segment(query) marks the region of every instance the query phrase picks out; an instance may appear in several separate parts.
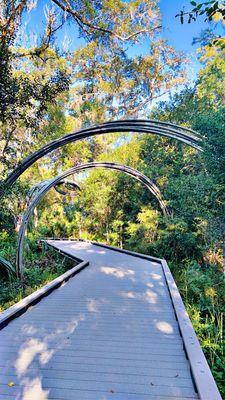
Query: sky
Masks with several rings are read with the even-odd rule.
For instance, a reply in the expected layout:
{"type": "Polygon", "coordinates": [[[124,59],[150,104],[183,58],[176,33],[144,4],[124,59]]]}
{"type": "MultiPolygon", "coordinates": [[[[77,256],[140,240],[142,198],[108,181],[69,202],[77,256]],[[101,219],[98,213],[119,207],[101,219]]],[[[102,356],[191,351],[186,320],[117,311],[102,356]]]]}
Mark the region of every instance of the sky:
{"type": "Polygon", "coordinates": [[[204,20],[204,17],[199,17],[197,21],[190,24],[186,23],[182,24],[181,25],[179,17],[175,17],[184,6],[187,11],[189,8],[189,1],[179,0],[160,0],[159,3],[162,15],[163,21],[164,35],[177,50],[188,52],[192,52],[193,50],[192,42],[194,37],[199,36],[202,30],[209,26],[204,20]]]}
{"type": "Polygon", "coordinates": [[[163,24],[163,36],[168,40],[169,44],[173,46],[176,50],[184,52],[188,57],[191,61],[190,66],[190,74],[193,75],[193,79],[195,78],[200,68],[200,63],[197,57],[196,52],[196,46],[193,46],[193,38],[199,36],[202,30],[206,29],[208,26],[208,24],[204,22],[204,18],[199,18],[197,22],[193,22],[190,24],[186,23],[182,25],[180,22],[179,17],[175,17],[178,12],[184,7],[188,9],[189,2],[181,0],[161,0],[159,4],[161,9],[163,24]]]}
{"type": "MultiPolygon", "coordinates": [[[[191,9],[190,0],[160,0],[159,3],[162,15],[163,23],[163,35],[176,50],[184,52],[190,60],[190,77],[194,80],[196,79],[198,72],[201,67],[201,65],[198,59],[196,52],[198,46],[193,44],[193,38],[199,37],[202,31],[210,27],[209,23],[205,22],[205,16],[198,17],[197,21],[189,24],[187,22],[182,25],[180,22],[180,19],[175,17],[177,13],[184,8],[187,10],[191,9]]],[[[218,34],[222,34],[222,28],[219,24],[216,28],[214,25],[215,30],[218,34]]]]}

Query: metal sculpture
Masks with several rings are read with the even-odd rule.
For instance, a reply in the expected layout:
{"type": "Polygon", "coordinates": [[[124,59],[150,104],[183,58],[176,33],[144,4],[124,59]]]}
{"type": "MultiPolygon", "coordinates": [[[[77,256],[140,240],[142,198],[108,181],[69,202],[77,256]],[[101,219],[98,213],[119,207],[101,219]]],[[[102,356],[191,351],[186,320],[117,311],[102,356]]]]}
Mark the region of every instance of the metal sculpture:
{"type": "MultiPolygon", "coordinates": [[[[26,198],[28,205],[27,209],[23,216],[21,225],[19,230],[18,237],[18,249],[20,241],[19,238],[21,231],[22,230],[26,213],[29,209],[35,203],[34,207],[32,209],[31,214],[35,209],[36,207],[40,202],[43,197],[39,198],[39,195],[42,190],[46,188],[50,188],[48,190],[52,188],[54,188],[56,192],[60,193],[60,194],[64,195],[68,194],[60,186],[64,186],[71,191],[80,190],[80,187],[74,182],[73,181],[61,180],[54,184],[56,185],[51,185],[52,180],[53,179],[49,180],[42,181],[36,184],[31,188],[27,194],[26,198]],[[38,203],[36,200],[39,199],[38,203]]],[[[18,268],[16,268],[17,276],[19,276],[18,272],[18,268]]],[[[26,231],[27,223],[24,232],[24,237],[26,231]]]]}
{"type": "MultiPolygon", "coordinates": [[[[80,187],[75,183],[73,181],[61,180],[61,181],[57,183],[54,187],[55,191],[63,195],[65,195],[68,193],[62,189],[62,186],[64,186],[67,190],[72,191],[70,190],[74,191],[78,189],[80,190],[80,187]]],[[[29,202],[36,196],[39,191],[51,181],[51,179],[43,181],[42,181],[34,185],[33,186],[29,191],[27,194],[27,202],[29,202]]]]}
{"type": "Polygon", "coordinates": [[[64,180],[64,181],[59,182],[54,188],[56,192],[60,193],[58,194],[66,195],[67,193],[67,191],[63,190],[61,186],[63,185],[67,190],[72,191],[80,190],[80,187],[75,183],[71,181],[64,180]]]}
{"type": "Polygon", "coordinates": [[[147,187],[150,192],[156,197],[165,216],[169,216],[169,212],[158,188],[150,179],[140,172],[130,167],[122,165],[116,163],[102,162],[92,162],[84,164],[75,166],[65,171],[59,175],[48,181],[44,183],[46,184],[41,183],[38,185],[40,189],[38,191],[36,195],[32,197],[31,202],[28,207],[24,214],[21,226],[19,231],[18,238],[18,246],[17,251],[16,262],[17,276],[23,280],[23,250],[25,235],[26,230],[31,216],[35,208],[40,202],[46,193],[53,187],[57,185],[65,178],[81,171],[89,169],[102,167],[103,168],[117,170],[125,173],[133,177],[147,187]]]}
{"type": "Polygon", "coordinates": [[[153,134],[176,139],[200,151],[202,151],[201,143],[202,139],[197,133],[190,129],[177,125],[165,122],[153,120],[124,120],[120,121],[107,122],[99,125],[71,133],[53,141],[47,144],[24,159],[4,181],[2,182],[1,195],[17,180],[20,175],[39,159],[46,155],[52,151],[70,143],[96,135],[119,132],[135,132],[153,134]]]}

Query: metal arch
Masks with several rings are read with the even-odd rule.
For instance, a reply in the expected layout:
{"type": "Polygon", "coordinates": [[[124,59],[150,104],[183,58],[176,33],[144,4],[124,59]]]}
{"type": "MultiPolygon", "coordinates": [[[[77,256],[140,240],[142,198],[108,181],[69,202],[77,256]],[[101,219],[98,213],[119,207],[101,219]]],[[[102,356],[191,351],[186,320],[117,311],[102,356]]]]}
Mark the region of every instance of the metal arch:
{"type": "Polygon", "coordinates": [[[76,191],[77,189],[80,190],[80,188],[77,184],[72,181],[69,181],[65,180],[60,182],[54,186],[55,191],[59,193],[60,194],[65,195],[68,193],[62,189],[61,186],[65,186],[66,189],[70,191],[76,191]]]}
{"type": "MultiPolygon", "coordinates": [[[[27,209],[23,216],[22,221],[18,235],[18,246],[17,255],[19,250],[20,236],[21,230],[25,221],[25,217],[30,207],[32,207],[32,210],[28,218],[28,220],[23,230],[23,234],[25,237],[25,234],[29,220],[30,217],[34,210],[41,200],[42,200],[43,196],[39,196],[41,192],[46,188],[48,192],[51,188],[54,188],[56,192],[57,192],[63,195],[66,195],[67,193],[61,189],[61,185],[65,185],[68,190],[70,190],[74,191],[78,189],[79,191],[80,189],[79,185],[72,181],[62,180],[58,181],[54,184],[53,185],[51,184],[53,179],[49,180],[42,181],[34,185],[33,186],[29,191],[26,197],[26,198],[28,205],[27,209]]],[[[18,272],[18,268],[16,268],[17,272],[17,276],[21,276],[18,272]]],[[[22,249],[23,247],[24,236],[22,239],[22,249]]],[[[22,261],[22,253],[20,257],[22,261]]],[[[16,265],[18,265],[17,259],[16,261],[16,265]]]]}
{"type": "MultiPolygon", "coordinates": [[[[68,194],[60,187],[64,185],[66,188],[67,189],[71,191],[80,190],[80,187],[75,183],[72,181],[62,180],[54,186],[55,191],[59,193],[60,194],[64,195],[68,194]]],[[[37,194],[41,189],[43,187],[48,184],[48,182],[51,180],[44,180],[46,181],[42,181],[34,185],[33,186],[29,191],[27,194],[26,199],[27,197],[27,202],[30,202],[37,194]]]]}
{"type": "Polygon", "coordinates": [[[18,242],[16,260],[16,268],[18,277],[23,278],[23,248],[26,230],[31,216],[35,208],[39,203],[47,192],[53,187],[58,184],[65,178],[75,173],[85,170],[89,169],[102,167],[103,168],[117,170],[125,173],[133,177],[147,187],[150,192],[156,197],[159,203],[164,215],[168,217],[170,215],[168,211],[165,203],[157,186],[146,176],[140,172],[130,167],[122,165],[116,163],[102,162],[91,162],[76,166],[75,166],[48,181],[43,185],[41,182],[39,186],[41,188],[36,195],[32,197],[31,202],[24,213],[22,223],[19,231],[18,238],[18,242]]]}
{"type": "Polygon", "coordinates": [[[190,129],[175,124],[154,120],[134,120],[125,120],[109,122],[85,129],[80,130],[64,136],[49,143],[31,154],[22,161],[6,179],[6,180],[2,182],[2,196],[5,189],[8,189],[18,178],[21,174],[35,162],[52,151],[72,142],[76,141],[96,135],[119,132],[134,132],[154,134],[176,139],[200,151],[203,151],[201,144],[202,138],[197,133],[190,129]]]}

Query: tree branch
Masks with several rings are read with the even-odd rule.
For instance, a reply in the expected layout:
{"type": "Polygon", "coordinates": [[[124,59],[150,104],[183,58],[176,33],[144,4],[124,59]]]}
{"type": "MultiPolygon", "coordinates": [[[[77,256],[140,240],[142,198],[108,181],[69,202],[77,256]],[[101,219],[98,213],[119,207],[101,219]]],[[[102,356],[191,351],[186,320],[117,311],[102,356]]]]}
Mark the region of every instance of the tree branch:
{"type": "MultiPolygon", "coordinates": [[[[17,25],[16,20],[21,18],[23,12],[26,7],[27,3],[27,0],[23,0],[15,7],[13,3],[12,6],[12,8],[9,13],[9,10],[7,10],[9,15],[10,15],[8,19],[9,20],[6,20],[4,25],[3,26],[3,30],[7,31],[6,32],[10,29],[11,33],[11,36],[14,36],[15,31],[17,27],[17,25]]],[[[10,9],[10,6],[9,7],[10,9]]]]}
{"type": "MultiPolygon", "coordinates": [[[[55,33],[58,30],[63,26],[64,22],[63,20],[59,26],[54,27],[54,16],[50,14],[48,21],[47,27],[46,28],[46,32],[43,38],[42,37],[42,42],[39,46],[35,48],[22,53],[16,53],[15,52],[14,57],[18,58],[27,57],[38,57],[42,59],[44,61],[41,56],[48,48],[55,33]]],[[[48,59],[53,58],[55,57],[48,57],[48,59]]]]}
{"type": "Polygon", "coordinates": [[[155,27],[150,30],[146,29],[141,29],[138,31],[133,33],[126,37],[124,37],[119,35],[115,32],[109,29],[100,27],[89,22],[86,18],[82,17],[81,16],[81,15],[70,7],[64,4],[62,4],[60,0],[52,0],[53,2],[65,12],[69,14],[75,19],[79,26],[83,29],[83,25],[84,25],[93,30],[99,31],[103,33],[108,34],[117,38],[122,41],[127,41],[141,34],[142,33],[147,33],[152,32],[161,28],[163,26],[159,25],[155,27]]]}

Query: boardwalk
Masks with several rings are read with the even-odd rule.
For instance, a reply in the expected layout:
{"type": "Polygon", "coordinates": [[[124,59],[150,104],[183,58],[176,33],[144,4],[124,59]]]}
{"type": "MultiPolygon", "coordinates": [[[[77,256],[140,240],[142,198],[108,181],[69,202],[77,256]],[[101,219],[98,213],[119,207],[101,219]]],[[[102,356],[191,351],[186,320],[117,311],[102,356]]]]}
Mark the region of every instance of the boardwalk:
{"type": "Polygon", "coordinates": [[[10,322],[0,333],[0,400],[14,399],[19,400],[109,400],[182,400],[199,399],[191,377],[189,361],[185,354],[182,340],[161,263],[146,260],[84,242],[54,241],[56,247],[83,260],[90,260],[90,265],[28,310],[24,314],[10,322]]]}

